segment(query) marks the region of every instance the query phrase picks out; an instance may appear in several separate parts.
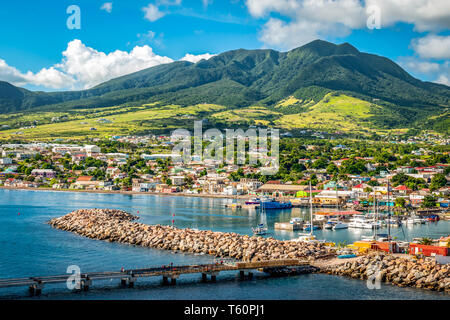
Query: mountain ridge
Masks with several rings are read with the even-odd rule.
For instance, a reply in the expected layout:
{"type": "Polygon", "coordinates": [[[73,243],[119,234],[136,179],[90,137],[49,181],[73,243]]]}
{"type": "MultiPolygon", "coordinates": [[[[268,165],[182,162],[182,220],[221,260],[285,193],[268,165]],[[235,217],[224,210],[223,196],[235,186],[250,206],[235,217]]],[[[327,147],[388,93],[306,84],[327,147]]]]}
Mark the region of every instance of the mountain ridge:
{"type": "Polygon", "coordinates": [[[48,109],[63,110],[81,108],[107,107],[125,104],[136,105],[153,102],[158,102],[186,106],[205,102],[223,105],[229,108],[241,108],[257,105],[272,108],[280,101],[292,95],[305,103],[297,103],[297,109],[289,112],[300,111],[302,106],[309,101],[319,102],[328,92],[338,91],[368,101],[376,101],[386,106],[399,114],[410,115],[412,120],[419,120],[421,116],[439,115],[450,103],[450,87],[416,79],[389,58],[362,52],[349,43],[335,44],[321,40],[315,40],[301,47],[284,52],[268,49],[247,50],[239,49],[228,51],[196,63],[181,61],[164,64],[112,79],[87,90],[55,92],[34,92],[14,86],[6,82],[0,82],[0,114],[20,111],[48,109]]]}

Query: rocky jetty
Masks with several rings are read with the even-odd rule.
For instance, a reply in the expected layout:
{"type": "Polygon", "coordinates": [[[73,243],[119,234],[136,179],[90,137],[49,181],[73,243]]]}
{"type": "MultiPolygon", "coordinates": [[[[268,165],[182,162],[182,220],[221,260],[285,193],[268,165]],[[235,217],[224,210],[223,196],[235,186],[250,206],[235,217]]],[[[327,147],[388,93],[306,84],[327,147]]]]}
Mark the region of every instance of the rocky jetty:
{"type": "Polygon", "coordinates": [[[424,260],[416,260],[380,252],[373,252],[348,261],[337,259],[335,250],[320,243],[309,243],[277,240],[273,238],[266,238],[229,233],[177,228],[171,226],[153,225],[146,225],[135,221],[139,218],[121,210],[95,209],[82,209],[70,213],[62,217],[50,220],[49,224],[55,228],[76,233],[89,238],[179,252],[207,254],[225,258],[232,258],[246,262],[252,262],[279,259],[309,259],[314,270],[318,272],[351,277],[366,280],[385,282],[400,286],[407,286],[447,292],[450,292],[450,266],[437,264],[434,259],[424,260]]]}
{"type": "Polygon", "coordinates": [[[333,254],[333,250],[326,247],[320,243],[307,243],[277,240],[273,238],[266,238],[229,233],[177,228],[171,226],[149,225],[135,222],[139,218],[121,210],[101,209],[82,209],[70,213],[62,217],[50,220],[49,224],[53,227],[58,229],[72,232],[89,238],[142,246],[152,248],[192,253],[202,253],[227,258],[232,258],[246,262],[250,262],[278,259],[315,259],[333,254]]]}
{"type": "Polygon", "coordinates": [[[322,267],[321,271],[329,274],[347,276],[363,280],[370,279],[375,285],[375,281],[390,283],[401,287],[406,286],[441,291],[450,292],[450,265],[441,265],[431,258],[425,260],[421,259],[417,260],[391,255],[381,252],[373,252],[350,261],[340,264],[322,267]]]}

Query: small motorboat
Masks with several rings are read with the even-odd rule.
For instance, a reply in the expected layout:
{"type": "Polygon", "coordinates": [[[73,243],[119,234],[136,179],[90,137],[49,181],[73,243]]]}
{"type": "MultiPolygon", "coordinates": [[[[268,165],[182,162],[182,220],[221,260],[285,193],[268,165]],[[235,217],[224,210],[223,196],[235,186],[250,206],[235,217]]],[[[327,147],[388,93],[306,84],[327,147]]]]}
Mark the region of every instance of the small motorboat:
{"type": "Polygon", "coordinates": [[[302,219],[297,217],[293,217],[295,218],[291,218],[290,223],[291,224],[297,224],[302,222],[302,219]]]}
{"type": "Polygon", "coordinates": [[[257,227],[253,228],[252,227],[253,234],[258,235],[263,235],[267,234],[268,228],[263,224],[259,224],[257,227]]]}
{"type": "Polygon", "coordinates": [[[334,223],[329,221],[323,225],[323,229],[326,230],[331,230],[333,228],[334,224],[334,223]]]}
{"type": "Polygon", "coordinates": [[[354,258],[358,256],[354,254],[341,254],[343,255],[339,255],[338,258],[341,259],[345,259],[354,258]]]}
{"type": "Polygon", "coordinates": [[[253,198],[251,199],[250,199],[246,201],[245,202],[246,205],[259,205],[260,203],[260,199],[258,198],[253,198]]]}
{"type": "Polygon", "coordinates": [[[317,240],[315,236],[311,234],[308,234],[300,233],[298,238],[293,239],[290,241],[297,242],[317,242],[321,240],[317,240]]]}
{"type": "Polygon", "coordinates": [[[340,222],[339,220],[335,218],[330,218],[332,219],[328,219],[326,223],[323,225],[323,229],[325,229],[329,230],[333,229],[334,225],[338,224],[340,222]]]}
{"type": "Polygon", "coordinates": [[[344,229],[348,229],[348,225],[347,223],[339,222],[335,224],[334,224],[332,228],[334,230],[344,229]]]}
{"type": "Polygon", "coordinates": [[[426,219],[431,222],[436,222],[440,220],[440,219],[439,215],[431,215],[426,218],[426,219]]]}
{"type": "MultiPolygon", "coordinates": [[[[304,231],[311,231],[311,225],[310,223],[306,223],[304,227],[303,228],[304,231]]],[[[320,228],[317,226],[313,225],[313,230],[317,230],[320,228]]]]}

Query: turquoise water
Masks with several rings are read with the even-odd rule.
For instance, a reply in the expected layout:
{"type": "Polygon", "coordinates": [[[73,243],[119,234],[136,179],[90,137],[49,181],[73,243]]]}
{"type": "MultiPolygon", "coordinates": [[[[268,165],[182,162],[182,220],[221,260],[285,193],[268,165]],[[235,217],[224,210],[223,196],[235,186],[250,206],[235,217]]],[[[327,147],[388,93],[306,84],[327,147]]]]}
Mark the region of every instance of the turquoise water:
{"type": "MultiPolygon", "coordinates": [[[[150,224],[171,224],[175,213],[175,226],[250,234],[252,227],[265,220],[269,226],[270,236],[280,239],[296,238],[297,233],[273,231],[274,222],[288,222],[292,217],[304,216],[308,210],[295,209],[269,212],[264,216],[255,211],[239,210],[233,211],[224,207],[229,199],[199,198],[190,197],[81,193],[34,191],[0,190],[0,278],[65,274],[68,266],[78,265],[82,272],[114,270],[164,265],[169,263],[180,264],[209,263],[214,261],[213,257],[197,255],[178,254],[146,248],[87,239],[71,233],[53,229],[45,223],[50,219],[80,208],[110,208],[121,209],[140,216],[140,222],[150,224]]],[[[117,289],[119,280],[96,282],[88,293],[72,293],[62,285],[45,286],[42,296],[32,299],[449,299],[448,295],[416,289],[384,285],[378,290],[369,290],[364,281],[320,274],[314,274],[283,278],[270,278],[259,272],[252,281],[239,281],[234,273],[220,273],[217,284],[199,283],[199,275],[181,276],[176,286],[164,287],[159,285],[160,279],[139,280],[135,289],[117,289]]],[[[407,238],[422,236],[436,237],[450,233],[450,224],[447,220],[403,229],[407,238]]],[[[370,235],[370,231],[351,230],[327,231],[315,231],[316,237],[339,242],[359,240],[362,233],[370,235]]],[[[25,288],[0,289],[0,298],[22,298],[27,297],[25,288]]],[[[402,229],[393,229],[393,235],[403,238],[402,229]]]]}

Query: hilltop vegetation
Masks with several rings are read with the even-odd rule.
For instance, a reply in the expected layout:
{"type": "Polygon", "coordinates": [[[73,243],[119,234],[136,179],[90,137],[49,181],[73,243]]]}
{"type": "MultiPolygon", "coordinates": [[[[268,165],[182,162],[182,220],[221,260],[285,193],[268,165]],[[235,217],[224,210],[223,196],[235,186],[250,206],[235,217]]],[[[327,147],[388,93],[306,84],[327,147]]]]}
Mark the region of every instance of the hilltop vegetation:
{"type": "MultiPolygon", "coordinates": [[[[360,52],[348,43],[337,45],[325,41],[318,40],[285,53],[272,50],[235,50],[226,52],[195,64],[182,61],[157,66],[108,81],[89,90],[45,93],[33,92],[13,86],[5,82],[0,82],[0,111],[12,120],[11,127],[18,123],[24,123],[27,111],[44,116],[39,123],[47,123],[53,112],[58,116],[68,113],[68,119],[76,120],[78,116],[105,116],[111,113],[126,114],[134,112],[142,112],[142,108],[152,109],[156,106],[179,106],[180,110],[201,104],[219,105],[223,110],[213,116],[218,110],[203,110],[203,115],[210,116],[211,120],[220,122],[231,120],[237,123],[253,123],[293,128],[306,127],[342,130],[363,130],[431,127],[439,131],[448,131],[448,111],[450,96],[450,87],[421,81],[412,77],[399,66],[387,58],[360,52]],[[12,113],[19,113],[15,119],[12,113]]],[[[150,117],[143,124],[151,128],[158,124],[157,119],[150,117]]],[[[169,114],[174,110],[168,107],[169,114]]]]}

